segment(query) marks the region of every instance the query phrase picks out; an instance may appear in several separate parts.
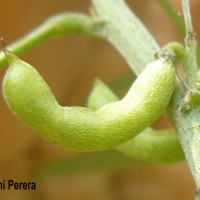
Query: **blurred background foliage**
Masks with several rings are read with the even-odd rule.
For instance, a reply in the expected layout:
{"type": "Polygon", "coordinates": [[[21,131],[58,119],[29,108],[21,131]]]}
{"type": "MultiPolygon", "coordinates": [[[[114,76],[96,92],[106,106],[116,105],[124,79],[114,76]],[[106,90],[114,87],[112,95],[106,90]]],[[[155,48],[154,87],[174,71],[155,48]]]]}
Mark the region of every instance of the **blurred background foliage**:
{"type": "MultiPolygon", "coordinates": [[[[195,186],[186,161],[168,165],[145,165],[115,152],[83,153],[68,151],[60,148],[46,141],[34,133],[27,127],[16,119],[7,108],[1,94],[0,102],[0,181],[11,179],[18,181],[37,181],[37,191],[0,191],[0,198],[6,200],[13,199],[17,200],[30,199],[44,199],[52,200],[56,199],[85,200],[130,200],[134,199],[141,200],[153,200],[157,199],[168,200],[189,200],[194,198],[195,186]]],[[[56,97],[61,105],[78,105],[84,101],[92,86],[93,79],[98,76],[107,83],[121,96],[125,93],[127,89],[134,80],[134,76],[123,59],[115,49],[104,40],[92,40],[79,35],[72,34],[65,37],[48,41],[38,46],[20,57],[34,66],[41,73],[52,89],[56,97]]],[[[1,1],[0,14],[1,34],[8,45],[33,29],[50,16],[61,12],[72,11],[88,12],[90,0],[60,0],[56,1],[52,0],[33,1],[27,0],[1,1]]],[[[172,41],[183,42],[184,38],[181,20],[176,18],[176,13],[181,13],[181,0],[153,0],[149,1],[127,0],[129,5],[143,22],[161,46],[172,41]]],[[[191,0],[191,11],[195,30],[198,36],[200,29],[199,16],[200,1],[196,0],[191,0]]],[[[152,127],[157,128],[166,128],[172,125],[162,116],[152,127]]],[[[2,81],[6,68],[0,70],[0,80],[2,81]]]]}

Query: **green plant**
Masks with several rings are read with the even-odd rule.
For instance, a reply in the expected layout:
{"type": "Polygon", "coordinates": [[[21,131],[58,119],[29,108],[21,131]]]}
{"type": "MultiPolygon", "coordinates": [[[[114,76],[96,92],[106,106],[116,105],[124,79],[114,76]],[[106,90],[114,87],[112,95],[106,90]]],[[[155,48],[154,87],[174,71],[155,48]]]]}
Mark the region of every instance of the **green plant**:
{"type": "MultiPolygon", "coordinates": [[[[64,35],[70,32],[76,32],[97,38],[104,38],[114,45],[124,57],[135,74],[139,76],[140,83],[146,83],[143,76],[139,74],[144,70],[145,73],[144,67],[153,61],[156,53],[158,57],[167,59],[166,69],[162,71],[165,74],[158,77],[168,77],[173,71],[168,71],[172,62],[176,63],[181,62],[184,72],[186,78],[184,83],[180,79],[176,77],[174,93],[167,108],[166,107],[173,88],[173,81],[166,82],[162,86],[163,78],[159,84],[160,90],[165,90],[169,87],[169,95],[165,97],[164,103],[152,119],[152,115],[147,116],[148,122],[141,128],[137,129],[136,134],[130,135],[126,138],[120,138],[120,142],[111,144],[109,143],[104,146],[95,144],[95,148],[88,146],[88,141],[79,148],[78,144],[73,145],[67,144],[68,148],[72,148],[84,150],[103,150],[112,147],[116,147],[121,151],[136,158],[140,157],[143,161],[152,162],[174,162],[183,159],[183,150],[190,167],[197,186],[197,192],[200,188],[199,153],[199,142],[200,124],[199,119],[200,115],[199,108],[200,99],[199,78],[196,55],[196,41],[192,26],[189,9],[189,4],[188,0],[182,0],[186,33],[185,44],[181,45],[176,43],[171,43],[162,48],[161,50],[147,30],[132,12],[128,8],[123,0],[93,0],[92,17],[78,13],[61,14],[51,18],[37,29],[16,43],[7,48],[16,54],[23,53],[37,44],[51,37],[64,35]],[[165,108],[167,114],[173,123],[178,135],[179,141],[174,130],[169,130],[159,131],[160,134],[155,136],[155,131],[149,128],[143,130],[154,121],[165,108]],[[170,158],[168,146],[172,146],[176,153],[170,158]],[[137,134],[142,131],[144,131],[127,143],[121,145],[121,143],[127,141],[137,134]],[[160,149],[156,155],[154,149],[150,153],[149,150],[153,148],[151,147],[160,149]],[[168,145],[162,146],[163,141],[168,145]]],[[[97,82],[95,90],[91,94],[88,104],[93,110],[97,110],[95,113],[101,112],[104,108],[110,108],[108,103],[118,100],[107,87],[100,82],[97,82]],[[97,90],[101,90],[106,93],[101,103],[97,102],[95,95],[99,96],[97,90]],[[99,108],[104,105],[106,107],[99,108]]],[[[40,132],[42,128],[39,121],[33,121],[33,116],[37,115],[36,112],[29,120],[27,115],[22,114],[26,111],[16,109],[16,103],[12,98],[13,91],[9,94],[11,87],[10,82],[16,80],[9,76],[9,72],[12,76],[11,68],[7,75],[4,84],[4,95],[9,105],[16,115],[26,121],[35,129],[40,132]]],[[[8,52],[7,57],[11,65],[30,66],[24,63],[8,52]]],[[[42,83],[46,88],[43,92],[47,92],[54,105],[59,107],[46,85],[37,73],[32,69],[33,76],[37,75],[42,83]]],[[[50,137],[48,132],[44,131],[45,137],[56,143],[66,146],[64,140],[50,137]]],[[[0,57],[0,63],[3,64],[7,58],[2,53],[0,57]]],[[[152,89],[153,85],[144,85],[143,91],[152,89]]],[[[71,113],[79,112],[79,108],[75,108],[71,113]]],[[[147,98],[141,98],[140,104],[147,100],[147,98]]],[[[28,107],[35,106],[31,103],[36,103],[38,99],[35,102],[31,101],[28,107]]],[[[157,106],[152,101],[149,106],[157,106]]],[[[136,118],[132,118],[133,122],[137,122],[137,114],[136,118]]],[[[147,113],[144,106],[142,114],[147,113]]],[[[140,97],[142,93],[139,92],[136,97],[140,97]]],[[[156,101],[161,99],[154,95],[156,101]]],[[[150,78],[151,73],[144,76],[150,78]]],[[[170,80],[173,80],[173,75],[170,75],[170,80]]],[[[126,94],[132,98],[132,93],[126,94]]],[[[109,105],[118,105],[118,103],[112,103],[109,105]]],[[[93,128],[88,125],[87,130],[93,128]]],[[[133,96],[137,91],[133,90],[133,96]]],[[[28,93],[25,90],[23,94],[28,93]]],[[[71,133],[76,133],[72,130],[71,133]]],[[[39,114],[43,115],[43,112],[39,114]]],[[[199,198],[197,193],[197,199],[199,198]]]]}

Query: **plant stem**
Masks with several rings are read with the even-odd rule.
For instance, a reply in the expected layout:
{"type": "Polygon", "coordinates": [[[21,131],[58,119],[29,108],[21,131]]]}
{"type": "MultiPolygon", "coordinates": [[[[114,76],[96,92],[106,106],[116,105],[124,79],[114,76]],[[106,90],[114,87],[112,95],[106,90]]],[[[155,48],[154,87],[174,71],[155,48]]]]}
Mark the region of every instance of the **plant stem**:
{"type": "Polygon", "coordinates": [[[198,191],[200,187],[200,168],[199,170],[200,162],[199,156],[200,154],[200,137],[199,139],[200,131],[200,125],[199,120],[200,118],[199,105],[195,106],[188,105],[190,109],[187,111],[183,110],[184,101],[183,97],[185,96],[186,92],[190,91],[195,84],[197,74],[196,51],[196,41],[194,36],[193,31],[190,13],[189,8],[189,0],[182,0],[183,9],[184,13],[184,18],[186,26],[186,33],[185,46],[187,54],[183,63],[182,63],[184,70],[186,78],[186,83],[188,86],[188,91],[182,86],[177,84],[169,109],[169,113],[178,133],[179,138],[187,160],[193,176],[197,186],[198,191]]]}
{"type": "Polygon", "coordinates": [[[195,40],[195,35],[193,31],[192,21],[190,13],[190,9],[189,2],[188,0],[182,0],[182,4],[184,17],[186,31],[185,44],[186,51],[188,52],[188,56],[186,57],[185,62],[183,65],[186,77],[186,83],[187,83],[189,87],[193,86],[195,82],[197,73],[198,72],[196,55],[197,45],[196,38],[195,40]]]}
{"type": "Polygon", "coordinates": [[[123,0],[92,0],[93,5],[96,12],[96,17],[105,21],[105,26],[101,29],[99,29],[99,34],[114,45],[125,59],[129,65],[136,75],[139,75],[146,65],[151,62],[154,58],[155,53],[159,51],[159,47],[149,32],[140,21],[128,7],[123,0]]]}
{"type": "MultiPolygon", "coordinates": [[[[97,37],[95,30],[97,23],[95,24],[93,20],[87,15],[79,13],[63,13],[54,16],[46,20],[46,21],[33,31],[28,34],[24,37],[17,41],[13,44],[7,47],[8,49],[17,55],[21,54],[41,43],[50,38],[63,36],[69,33],[78,33],[86,35],[92,37],[97,37]]],[[[6,63],[5,55],[2,51],[0,54],[0,66],[6,63]]]]}
{"type": "Polygon", "coordinates": [[[182,5],[184,17],[186,32],[186,37],[188,37],[191,35],[189,34],[193,32],[193,30],[192,21],[190,13],[190,7],[189,0],[182,0],[182,5]]]}
{"type": "Polygon", "coordinates": [[[184,35],[185,33],[185,29],[184,24],[178,15],[176,10],[174,8],[169,1],[170,0],[156,0],[159,2],[169,15],[176,26],[180,32],[184,35]]]}

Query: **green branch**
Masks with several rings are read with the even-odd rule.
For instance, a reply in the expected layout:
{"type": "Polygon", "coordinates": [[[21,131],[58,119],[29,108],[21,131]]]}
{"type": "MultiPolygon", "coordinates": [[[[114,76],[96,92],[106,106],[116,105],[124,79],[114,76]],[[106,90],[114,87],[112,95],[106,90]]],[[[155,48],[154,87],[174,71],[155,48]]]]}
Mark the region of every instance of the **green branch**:
{"type": "Polygon", "coordinates": [[[196,77],[198,71],[196,54],[197,48],[197,44],[193,30],[192,21],[191,17],[190,12],[189,0],[182,0],[183,11],[184,15],[185,27],[186,31],[185,46],[188,56],[186,57],[184,65],[183,65],[186,78],[186,82],[190,88],[195,83],[196,77]]]}
{"type": "Polygon", "coordinates": [[[196,45],[196,42],[193,31],[190,13],[189,8],[189,0],[182,0],[183,10],[186,30],[185,49],[187,54],[183,60],[182,64],[186,78],[186,87],[180,84],[176,84],[175,92],[170,105],[169,113],[174,125],[175,126],[183,149],[185,153],[186,159],[189,165],[193,176],[197,186],[198,191],[200,187],[200,178],[199,161],[200,159],[197,152],[199,152],[200,141],[198,135],[200,135],[200,125],[199,120],[200,118],[199,105],[193,105],[186,101],[184,97],[188,97],[188,95],[191,91],[196,85],[198,71],[197,73],[196,45]]]}
{"type": "Polygon", "coordinates": [[[93,5],[96,13],[96,18],[103,20],[105,23],[104,28],[99,30],[99,34],[111,43],[120,53],[125,59],[129,65],[136,75],[139,75],[144,68],[147,64],[154,60],[155,53],[159,51],[159,47],[149,32],[144,26],[141,22],[128,7],[123,0],[92,0],[93,5]]]}
{"type": "MultiPolygon", "coordinates": [[[[52,17],[46,20],[46,21],[33,31],[28,34],[24,37],[7,47],[8,49],[17,55],[21,54],[50,38],[55,37],[60,37],[65,35],[69,33],[78,33],[86,35],[92,37],[97,37],[97,34],[95,32],[95,27],[96,29],[98,23],[94,23],[94,21],[88,16],[84,14],[78,13],[62,13],[64,14],[59,14],[52,17]]],[[[2,51],[0,54],[0,65],[2,65],[6,63],[5,55],[2,51]]]]}

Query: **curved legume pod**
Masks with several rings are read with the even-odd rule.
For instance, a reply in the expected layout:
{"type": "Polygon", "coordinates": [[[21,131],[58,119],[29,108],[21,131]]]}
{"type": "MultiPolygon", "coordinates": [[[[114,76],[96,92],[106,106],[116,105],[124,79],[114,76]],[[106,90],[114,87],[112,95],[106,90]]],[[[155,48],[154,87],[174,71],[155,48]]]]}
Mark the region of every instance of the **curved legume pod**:
{"type": "MultiPolygon", "coordinates": [[[[184,153],[182,149],[175,129],[157,130],[153,130],[152,128],[148,127],[138,135],[134,138],[127,142],[115,148],[120,152],[140,161],[153,164],[162,163],[172,163],[180,161],[185,158],[184,153]]],[[[118,101],[118,97],[111,91],[109,87],[97,78],[94,82],[94,86],[89,95],[87,104],[90,109],[95,110],[99,109],[106,104],[113,102],[118,101]]]]}
{"type": "Polygon", "coordinates": [[[161,58],[149,64],[133,84],[128,92],[122,100],[112,103],[106,105],[97,111],[93,111],[87,108],[81,107],[61,107],[56,100],[47,84],[37,71],[30,65],[24,62],[10,52],[6,51],[9,67],[3,82],[3,95],[9,107],[15,115],[39,134],[46,139],[62,147],[69,149],[84,151],[99,151],[114,148],[138,135],[142,131],[156,120],[166,108],[169,102],[174,89],[175,71],[173,64],[167,59],[161,58]]]}

